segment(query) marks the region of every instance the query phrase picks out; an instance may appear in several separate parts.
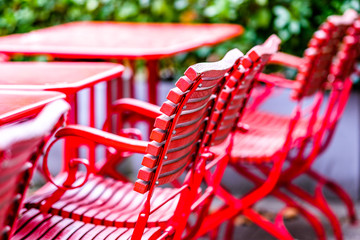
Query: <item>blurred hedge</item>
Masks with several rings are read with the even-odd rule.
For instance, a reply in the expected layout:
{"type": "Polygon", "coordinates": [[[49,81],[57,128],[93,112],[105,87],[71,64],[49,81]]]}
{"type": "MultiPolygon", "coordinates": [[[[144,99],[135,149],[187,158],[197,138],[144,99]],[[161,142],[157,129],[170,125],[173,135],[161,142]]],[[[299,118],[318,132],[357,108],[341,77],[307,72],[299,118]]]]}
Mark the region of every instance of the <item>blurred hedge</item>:
{"type": "Polygon", "coordinates": [[[202,48],[194,53],[188,54],[186,59],[183,55],[176,59],[191,61],[202,59],[212,53],[221,56],[230,48],[236,47],[246,52],[252,45],[263,42],[270,34],[275,33],[279,35],[283,41],[282,51],[297,54],[301,54],[313,32],[326,17],[332,14],[340,14],[349,8],[360,9],[359,0],[322,0],[318,1],[302,0],[200,0],[177,0],[173,1],[163,0],[46,0],[0,0],[0,36],[13,33],[26,32],[35,29],[71,21],[86,20],[103,20],[149,22],[206,22],[213,23],[217,22],[236,23],[243,25],[245,29],[244,35],[213,48],[202,48]]]}

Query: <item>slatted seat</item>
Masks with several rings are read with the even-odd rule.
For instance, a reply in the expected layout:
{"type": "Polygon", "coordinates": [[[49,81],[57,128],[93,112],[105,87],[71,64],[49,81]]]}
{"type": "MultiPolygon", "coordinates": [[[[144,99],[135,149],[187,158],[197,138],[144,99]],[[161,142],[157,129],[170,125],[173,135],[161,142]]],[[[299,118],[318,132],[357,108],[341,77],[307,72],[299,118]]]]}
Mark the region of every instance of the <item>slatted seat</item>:
{"type": "MultiPolygon", "coordinates": [[[[83,234],[90,229],[89,233],[92,237],[98,234],[124,233],[118,238],[122,239],[130,235],[132,239],[140,239],[143,235],[152,234],[157,238],[159,228],[163,237],[168,236],[176,238],[181,238],[185,229],[187,234],[198,229],[186,228],[187,223],[187,219],[192,209],[203,209],[194,203],[201,197],[206,200],[200,188],[201,183],[205,173],[203,167],[206,158],[205,145],[209,138],[209,120],[214,112],[219,93],[222,89],[226,81],[226,77],[238,63],[242,53],[236,48],[227,54],[221,61],[213,63],[202,63],[189,67],[184,76],[176,83],[176,87],[169,92],[167,101],[160,107],[161,112],[155,120],[155,127],[151,135],[151,142],[127,138],[85,126],[69,125],[56,132],[54,141],[50,145],[45,154],[43,167],[49,181],[58,187],[47,184],[26,201],[26,209],[37,211],[28,213],[29,220],[23,220],[21,228],[15,235],[17,239],[27,235],[29,230],[41,238],[46,238],[48,230],[42,228],[42,220],[46,228],[53,226],[58,230],[54,222],[67,223],[72,220],[76,226],[79,221],[86,223],[78,230],[71,230],[71,226],[64,228],[74,232],[69,239],[80,239],[89,238],[83,234]],[[54,180],[49,174],[47,166],[48,155],[52,145],[62,138],[75,137],[79,143],[83,141],[85,146],[91,142],[114,148],[114,151],[127,151],[145,154],[143,161],[144,166],[139,170],[138,180],[135,184],[112,179],[90,173],[92,168],[87,160],[73,159],[69,161],[68,172],[58,175],[54,180]],[[188,170],[185,179],[179,188],[163,188],[154,186],[172,182],[179,177],[185,170],[188,170]],[[78,163],[83,163],[89,172],[76,174],[76,167],[78,163]]],[[[115,235],[108,239],[114,239],[119,235],[115,235]]],[[[202,216],[199,212],[199,223],[202,216]]]]}
{"type": "MultiPolygon", "coordinates": [[[[231,151],[231,157],[230,161],[234,163],[241,162],[258,163],[271,162],[275,153],[281,149],[285,142],[288,129],[283,126],[289,126],[291,119],[287,116],[275,115],[264,112],[255,111],[250,114],[245,114],[241,121],[244,123],[251,123],[251,127],[249,124],[245,129],[235,132],[233,137],[235,138],[234,145],[231,151]]],[[[306,137],[308,123],[309,119],[300,119],[292,133],[294,140],[294,144],[301,144],[306,137]]],[[[222,155],[224,150],[231,140],[230,135],[225,142],[211,148],[211,151],[217,156],[222,155]]],[[[322,119],[319,119],[314,125],[313,130],[314,132],[319,131],[322,124],[322,119]]]]}
{"type": "MultiPolygon", "coordinates": [[[[147,197],[133,191],[133,183],[126,183],[109,178],[104,178],[101,176],[91,175],[88,180],[85,187],[66,191],[56,203],[52,204],[48,212],[54,215],[59,215],[63,217],[95,224],[100,225],[121,227],[134,228],[139,214],[142,209],[142,205],[147,197]]],[[[176,197],[165,204],[163,208],[151,215],[147,223],[147,227],[165,226],[167,222],[173,215],[179,199],[176,197]]],[[[50,182],[43,187],[34,195],[28,198],[25,204],[25,208],[34,208],[41,209],[41,202],[50,197],[53,192],[57,190],[50,182]]],[[[172,195],[177,190],[172,188],[157,188],[154,192],[152,199],[154,206],[159,205],[168,196],[172,195]]],[[[65,172],[57,177],[60,178],[65,178],[65,172]]],[[[83,178],[85,174],[81,173],[79,178],[83,178]]]]}
{"type": "MultiPolygon", "coordinates": [[[[59,216],[50,214],[42,213],[37,209],[26,209],[24,208],[21,213],[18,221],[16,233],[11,239],[96,239],[100,240],[111,239],[130,239],[134,232],[134,228],[108,227],[101,225],[97,225],[74,220],[70,218],[63,218],[59,216]]],[[[150,228],[145,228],[142,239],[157,239],[161,234],[161,227],[154,227],[150,228]]]]}

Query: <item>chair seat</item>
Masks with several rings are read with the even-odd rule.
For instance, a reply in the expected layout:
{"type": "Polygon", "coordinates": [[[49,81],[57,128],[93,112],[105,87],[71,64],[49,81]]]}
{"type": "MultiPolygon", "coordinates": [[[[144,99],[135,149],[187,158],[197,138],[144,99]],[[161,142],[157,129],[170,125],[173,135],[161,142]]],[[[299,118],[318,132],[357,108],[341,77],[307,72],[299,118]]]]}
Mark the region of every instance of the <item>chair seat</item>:
{"type": "MultiPolygon", "coordinates": [[[[13,240],[22,239],[73,239],[71,240],[80,239],[97,239],[101,240],[108,239],[106,240],[115,239],[130,239],[135,228],[119,228],[93,224],[62,217],[57,215],[42,213],[37,209],[22,209],[17,225],[17,228],[12,238],[13,240]]],[[[146,228],[142,239],[157,239],[161,233],[161,227],[155,227],[153,228],[146,228]]]]}
{"type": "MultiPolygon", "coordinates": [[[[264,162],[270,162],[273,158],[274,154],[283,147],[283,144],[285,140],[284,134],[278,133],[274,131],[270,131],[265,129],[257,129],[250,127],[249,131],[245,133],[238,131],[234,134],[233,144],[230,155],[231,157],[230,161],[234,163],[239,162],[259,163],[264,162]]],[[[231,140],[230,135],[224,142],[218,145],[211,147],[210,151],[215,154],[215,156],[223,155],[225,151],[231,140]]]]}
{"type": "MultiPolygon", "coordinates": [[[[133,183],[123,182],[112,179],[94,175],[90,175],[88,180],[83,187],[66,191],[57,201],[52,202],[50,210],[48,212],[54,215],[60,216],[98,225],[132,228],[134,228],[139,214],[142,209],[143,203],[147,196],[133,191],[133,183]]],[[[178,197],[176,197],[150,215],[147,227],[164,227],[173,215],[178,201],[178,197]]],[[[41,209],[42,202],[46,199],[51,199],[52,194],[58,189],[50,183],[40,189],[35,194],[28,198],[25,204],[25,208],[34,208],[41,209]]],[[[152,199],[152,209],[160,204],[177,189],[170,188],[162,188],[158,187],[154,192],[152,199]]],[[[66,174],[60,174],[55,181],[62,181],[66,174]]],[[[85,176],[80,176],[80,180],[85,176]]],[[[82,172],[80,175],[84,175],[82,172]]]]}
{"type": "MultiPolygon", "coordinates": [[[[284,116],[256,111],[252,111],[245,114],[241,121],[249,125],[249,130],[245,132],[237,131],[234,136],[233,145],[231,152],[231,162],[240,162],[259,163],[272,161],[274,154],[279,151],[283,147],[287,132],[290,120],[289,116],[284,116]]],[[[293,139],[294,144],[301,142],[306,136],[308,121],[307,119],[300,119],[293,132],[293,139]]],[[[216,146],[211,147],[210,151],[214,153],[217,156],[223,154],[230,141],[230,135],[224,142],[216,146]]],[[[318,120],[314,126],[313,131],[318,131],[321,124],[321,120],[318,120]]]]}

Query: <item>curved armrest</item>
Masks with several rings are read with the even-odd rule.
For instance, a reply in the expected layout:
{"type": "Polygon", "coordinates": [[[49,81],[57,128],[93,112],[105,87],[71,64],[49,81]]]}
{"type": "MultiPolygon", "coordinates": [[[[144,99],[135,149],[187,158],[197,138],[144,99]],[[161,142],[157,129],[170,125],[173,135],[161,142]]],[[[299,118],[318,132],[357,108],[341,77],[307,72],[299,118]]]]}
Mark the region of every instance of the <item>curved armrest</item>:
{"type": "Polygon", "coordinates": [[[113,104],[112,108],[112,112],[129,112],[144,116],[149,118],[154,119],[162,114],[160,111],[160,107],[156,105],[139,100],[130,98],[121,98],[123,99],[116,100],[113,104]]]}
{"type": "Polygon", "coordinates": [[[281,52],[279,52],[272,55],[268,63],[269,64],[275,64],[284,65],[288,67],[296,68],[297,69],[301,66],[304,61],[304,59],[299,57],[281,52]]]}
{"type": "Polygon", "coordinates": [[[289,80],[282,77],[261,73],[258,76],[257,81],[263,82],[267,84],[276,86],[277,87],[288,88],[292,89],[296,89],[300,87],[300,86],[299,82],[293,80],[289,80]]]}
{"type": "Polygon", "coordinates": [[[69,125],[57,131],[55,135],[56,138],[68,137],[69,136],[78,137],[111,147],[113,147],[120,150],[124,150],[136,153],[141,153],[145,154],[147,146],[149,142],[145,141],[132,139],[120,136],[100,130],[93,128],[84,126],[76,125],[69,125]]]}

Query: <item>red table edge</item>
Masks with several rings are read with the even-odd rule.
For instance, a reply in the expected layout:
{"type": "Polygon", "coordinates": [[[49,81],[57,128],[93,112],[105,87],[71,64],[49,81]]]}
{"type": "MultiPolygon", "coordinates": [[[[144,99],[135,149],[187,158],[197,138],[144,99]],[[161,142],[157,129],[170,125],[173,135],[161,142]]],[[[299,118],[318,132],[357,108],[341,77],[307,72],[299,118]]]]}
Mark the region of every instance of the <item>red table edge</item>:
{"type": "MultiPolygon", "coordinates": [[[[33,50],[26,46],[18,47],[11,45],[1,45],[4,49],[0,50],[0,54],[1,53],[9,55],[14,55],[18,54],[30,56],[35,55],[49,55],[56,58],[83,59],[137,59],[154,60],[172,56],[176,54],[191,51],[197,49],[201,47],[215,45],[240,35],[244,32],[244,28],[240,25],[236,24],[223,23],[219,23],[216,25],[223,25],[232,26],[238,30],[233,33],[215,40],[210,40],[204,43],[200,46],[189,47],[184,47],[180,49],[172,50],[165,53],[157,54],[138,54],[134,55],[130,54],[125,54],[117,55],[112,53],[110,54],[101,54],[93,53],[89,54],[85,53],[60,53],[56,51],[47,51],[45,46],[43,50],[39,49],[33,50]]],[[[50,28],[55,28],[60,26],[69,25],[76,23],[83,22],[97,22],[101,23],[101,21],[79,21],[73,22],[52,26],[46,28],[32,31],[38,31],[50,28]]],[[[178,23],[184,25],[214,25],[217,23],[207,23],[203,24],[199,23],[188,24],[178,23]]],[[[21,33],[4,36],[1,37],[4,37],[24,35],[31,33],[32,32],[27,33],[21,33]]],[[[168,24],[170,25],[175,23],[143,23],[146,24],[168,24]]],[[[134,24],[138,23],[121,22],[117,23],[134,24]]]]}
{"type": "Polygon", "coordinates": [[[50,85],[4,85],[0,84],[0,90],[37,90],[56,91],[61,92],[67,94],[72,94],[79,90],[93,86],[100,82],[105,82],[115,78],[119,77],[124,73],[125,67],[120,64],[116,64],[119,65],[115,67],[98,74],[89,77],[79,82],[75,83],[64,84],[50,85]]]}
{"type": "MultiPolygon", "coordinates": [[[[24,107],[21,107],[15,110],[9,112],[5,114],[1,114],[0,122],[0,126],[13,122],[17,121],[28,116],[30,116],[37,113],[47,104],[54,101],[62,99],[65,99],[65,95],[61,93],[57,93],[59,94],[50,98],[31,104],[28,105],[24,107]]],[[[15,91],[9,91],[12,92],[17,92],[15,91]]]]}

